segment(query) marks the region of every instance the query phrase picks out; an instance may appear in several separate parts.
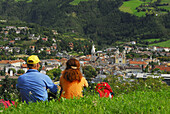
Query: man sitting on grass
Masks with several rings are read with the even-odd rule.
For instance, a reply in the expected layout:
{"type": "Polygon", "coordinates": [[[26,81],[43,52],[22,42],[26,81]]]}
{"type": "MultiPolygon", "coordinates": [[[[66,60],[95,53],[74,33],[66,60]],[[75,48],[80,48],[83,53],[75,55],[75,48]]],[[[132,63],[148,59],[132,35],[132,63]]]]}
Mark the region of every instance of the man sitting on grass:
{"type": "Polygon", "coordinates": [[[57,87],[48,76],[39,72],[38,70],[40,67],[40,61],[37,55],[32,55],[28,57],[27,62],[27,66],[29,69],[26,73],[20,76],[19,75],[17,87],[18,88],[23,102],[26,101],[26,103],[31,102],[44,101],[48,100],[48,96],[47,89],[49,89],[52,93],[56,94],[57,92],[57,87]]]}

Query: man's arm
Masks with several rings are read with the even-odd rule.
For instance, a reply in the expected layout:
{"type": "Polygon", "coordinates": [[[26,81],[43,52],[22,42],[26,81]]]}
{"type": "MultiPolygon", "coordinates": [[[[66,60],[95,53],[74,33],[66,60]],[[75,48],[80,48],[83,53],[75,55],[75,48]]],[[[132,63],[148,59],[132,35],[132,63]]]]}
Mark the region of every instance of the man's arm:
{"type": "Polygon", "coordinates": [[[47,76],[46,80],[45,81],[47,88],[48,89],[53,93],[55,93],[56,95],[58,88],[54,83],[53,83],[51,79],[47,76]]]}

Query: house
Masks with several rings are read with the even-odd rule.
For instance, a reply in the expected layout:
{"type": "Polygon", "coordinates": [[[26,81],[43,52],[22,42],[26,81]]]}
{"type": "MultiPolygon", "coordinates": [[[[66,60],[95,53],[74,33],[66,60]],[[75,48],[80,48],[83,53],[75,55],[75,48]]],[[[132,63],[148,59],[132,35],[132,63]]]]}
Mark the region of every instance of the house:
{"type": "Polygon", "coordinates": [[[51,50],[46,50],[47,55],[48,54],[51,54],[51,50]]]}
{"type": "Polygon", "coordinates": [[[65,58],[62,58],[60,61],[62,62],[60,63],[64,65],[67,61],[67,59],[65,58]]]}
{"type": "Polygon", "coordinates": [[[128,73],[138,73],[142,72],[142,68],[137,65],[135,66],[133,66],[125,67],[125,71],[128,73]]]}
{"type": "Polygon", "coordinates": [[[144,68],[147,64],[147,63],[143,61],[129,61],[129,65],[132,66],[136,66],[137,65],[141,67],[143,66],[144,68]]]}
{"type": "Polygon", "coordinates": [[[27,64],[22,64],[21,67],[21,69],[25,71],[25,74],[27,72],[28,68],[27,69],[27,64]]]}
{"type": "Polygon", "coordinates": [[[124,46],[124,50],[128,53],[134,48],[128,46],[124,46]]]}
{"type": "Polygon", "coordinates": [[[46,65],[45,67],[46,71],[52,70],[52,69],[56,68],[57,70],[58,66],[56,65],[46,65]]]}
{"type": "Polygon", "coordinates": [[[3,38],[4,41],[8,41],[8,38],[3,38]]]}
{"type": "Polygon", "coordinates": [[[13,45],[15,42],[15,40],[11,40],[10,42],[9,40],[9,45],[13,45]]]}
{"type": "Polygon", "coordinates": [[[52,30],[53,34],[56,35],[58,34],[57,30],[52,30]]]}
{"type": "Polygon", "coordinates": [[[29,48],[33,51],[35,51],[35,46],[30,46],[29,48]]]}
{"type": "Polygon", "coordinates": [[[16,67],[21,67],[22,64],[26,64],[26,62],[22,59],[18,59],[20,60],[10,60],[9,63],[10,64],[16,67]]]}
{"type": "Polygon", "coordinates": [[[69,44],[70,49],[72,50],[74,47],[74,45],[71,41],[69,44]]]}
{"type": "Polygon", "coordinates": [[[155,70],[157,68],[161,70],[161,71],[170,72],[170,66],[164,65],[155,65],[154,68],[155,70]]]}
{"type": "Polygon", "coordinates": [[[56,65],[60,66],[61,64],[59,59],[48,59],[46,60],[41,60],[44,66],[46,62],[47,65],[56,65]]]}
{"type": "Polygon", "coordinates": [[[7,51],[8,52],[12,53],[13,52],[13,48],[8,48],[7,51]]]}
{"type": "Polygon", "coordinates": [[[7,65],[18,67],[21,67],[21,65],[27,63],[22,59],[18,59],[20,60],[1,60],[0,63],[0,67],[3,67],[7,65]]]}
{"type": "Polygon", "coordinates": [[[107,48],[106,50],[107,52],[111,52],[117,49],[115,48],[107,48]]]}
{"type": "Polygon", "coordinates": [[[7,31],[8,30],[12,29],[17,30],[16,26],[6,26],[7,31]]]}
{"type": "Polygon", "coordinates": [[[157,51],[159,51],[159,52],[164,50],[165,49],[161,47],[157,47],[157,51]]]}
{"type": "Polygon", "coordinates": [[[25,26],[26,27],[18,27],[19,30],[24,30],[22,29],[26,30],[29,28],[25,26]]]}
{"type": "Polygon", "coordinates": [[[7,22],[7,20],[0,20],[0,22],[4,22],[3,23],[7,22]]]}
{"type": "Polygon", "coordinates": [[[15,40],[21,40],[21,38],[20,37],[16,37],[15,40]]]}
{"type": "Polygon", "coordinates": [[[166,48],[165,46],[164,50],[167,52],[169,52],[170,50],[170,48],[166,48]]]}
{"type": "Polygon", "coordinates": [[[56,39],[54,38],[51,40],[54,42],[56,42],[56,39]]]}
{"type": "Polygon", "coordinates": [[[54,45],[49,48],[52,50],[56,50],[58,48],[56,47],[58,46],[54,45]]]}
{"type": "Polygon", "coordinates": [[[41,73],[46,74],[46,71],[45,66],[43,66],[40,72],[41,73]]]}
{"type": "Polygon", "coordinates": [[[134,45],[136,44],[136,41],[132,41],[131,44],[134,45]]]}
{"type": "Polygon", "coordinates": [[[5,72],[8,74],[9,69],[12,68],[16,70],[17,71],[22,68],[20,67],[24,64],[26,64],[26,62],[22,59],[18,59],[20,60],[1,60],[0,63],[0,67],[3,68],[5,67],[5,72]]]}
{"type": "Polygon", "coordinates": [[[43,41],[48,41],[48,38],[42,38],[43,41]]]}
{"type": "Polygon", "coordinates": [[[20,34],[21,31],[20,30],[16,30],[16,34],[20,34]]]}

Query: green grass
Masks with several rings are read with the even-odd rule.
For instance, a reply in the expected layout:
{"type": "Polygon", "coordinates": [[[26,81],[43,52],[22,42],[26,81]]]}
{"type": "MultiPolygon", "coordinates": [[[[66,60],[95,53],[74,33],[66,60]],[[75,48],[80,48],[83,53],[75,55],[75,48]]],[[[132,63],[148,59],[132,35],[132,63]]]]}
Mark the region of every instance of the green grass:
{"type": "Polygon", "coordinates": [[[24,46],[35,45],[36,40],[31,40],[29,41],[23,41],[19,43],[16,43],[13,45],[18,46],[24,46]]]}
{"type": "Polygon", "coordinates": [[[87,0],[75,0],[69,3],[72,5],[78,5],[80,3],[78,2],[85,1],[89,1],[87,0]]]}
{"type": "Polygon", "coordinates": [[[123,5],[120,7],[119,8],[120,11],[126,12],[132,14],[133,14],[140,17],[141,16],[145,16],[145,12],[137,12],[136,7],[140,6],[142,3],[145,3],[139,0],[131,0],[129,1],[123,2],[123,5]]]}
{"type": "Polygon", "coordinates": [[[163,8],[169,10],[170,12],[170,0],[161,0],[161,4],[165,3],[169,3],[169,5],[167,6],[159,6],[159,8],[163,8]]]}
{"type": "Polygon", "coordinates": [[[72,38],[75,40],[79,40],[83,41],[87,39],[83,38],[72,38]]]}
{"type": "Polygon", "coordinates": [[[8,41],[0,41],[0,46],[5,45],[9,43],[8,41]]]}
{"type": "Polygon", "coordinates": [[[152,44],[148,45],[150,46],[154,46],[165,47],[170,47],[170,40],[168,40],[163,42],[152,44]]]}
{"type": "Polygon", "coordinates": [[[147,40],[143,40],[145,41],[152,42],[161,40],[159,39],[145,39],[147,40]]]}
{"type": "Polygon", "coordinates": [[[23,1],[27,1],[27,3],[29,3],[33,1],[31,0],[15,0],[15,2],[23,1]]]}
{"type": "MultiPolygon", "coordinates": [[[[146,16],[144,15],[148,12],[147,11],[145,12],[143,11],[137,12],[136,7],[140,6],[142,3],[146,3],[146,4],[151,2],[152,3],[156,2],[158,0],[151,0],[153,1],[149,0],[146,0],[145,2],[138,0],[131,0],[123,2],[123,5],[119,8],[120,10],[121,11],[129,13],[140,17],[142,16],[146,16]]],[[[154,11],[147,14],[151,14],[150,13],[152,14],[153,12],[160,15],[166,14],[169,12],[165,11],[167,12],[161,11],[155,11],[155,8],[153,7],[144,7],[147,9],[153,9],[150,11],[154,11]]],[[[170,0],[161,0],[161,4],[165,3],[169,3],[169,5],[167,6],[158,6],[158,8],[162,8],[166,9],[170,11],[170,0]]]]}
{"type": "Polygon", "coordinates": [[[84,114],[88,113],[93,114],[115,113],[128,114],[134,114],[139,113],[139,114],[143,113],[145,114],[149,113],[156,114],[169,114],[170,112],[170,89],[168,89],[163,91],[157,92],[150,91],[146,92],[140,91],[136,91],[130,94],[127,94],[116,96],[112,99],[106,98],[99,98],[97,94],[93,95],[85,96],[84,98],[76,99],[64,100],[66,99],[61,99],[61,101],[55,101],[34,103],[30,103],[29,105],[21,103],[19,103],[17,107],[11,107],[6,110],[0,110],[0,111],[4,113],[15,114],[42,114],[40,113],[46,114],[63,113],[70,114],[68,113],[75,114],[84,114]]]}

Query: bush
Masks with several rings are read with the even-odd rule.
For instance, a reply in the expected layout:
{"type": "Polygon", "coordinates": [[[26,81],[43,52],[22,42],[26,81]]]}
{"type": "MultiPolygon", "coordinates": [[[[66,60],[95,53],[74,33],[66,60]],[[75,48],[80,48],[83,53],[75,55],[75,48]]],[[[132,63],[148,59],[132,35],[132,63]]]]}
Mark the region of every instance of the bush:
{"type": "Polygon", "coordinates": [[[24,70],[20,69],[17,71],[17,74],[24,74],[26,72],[24,70]]]}
{"type": "Polygon", "coordinates": [[[149,91],[147,90],[155,91],[159,91],[169,88],[169,86],[161,80],[164,80],[160,78],[152,78],[150,77],[145,80],[143,79],[123,79],[123,77],[121,76],[109,76],[108,78],[107,76],[107,80],[116,95],[121,94],[125,94],[130,93],[134,91],[149,91]]]}
{"type": "Polygon", "coordinates": [[[53,81],[54,77],[56,81],[60,79],[59,78],[61,74],[61,69],[59,67],[58,69],[54,68],[54,69],[47,71],[46,75],[47,74],[53,81]]]}
{"type": "Polygon", "coordinates": [[[8,71],[9,75],[11,70],[13,71],[13,75],[14,73],[15,75],[16,71],[14,68],[10,68],[8,71]]]}
{"type": "Polygon", "coordinates": [[[0,96],[1,94],[0,99],[2,98],[6,100],[14,100],[19,99],[19,94],[16,87],[17,80],[15,79],[11,79],[7,77],[9,76],[6,76],[4,80],[3,78],[1,82],[0,80],[0,85],[2,85],[0,88],[0,96]]]}

